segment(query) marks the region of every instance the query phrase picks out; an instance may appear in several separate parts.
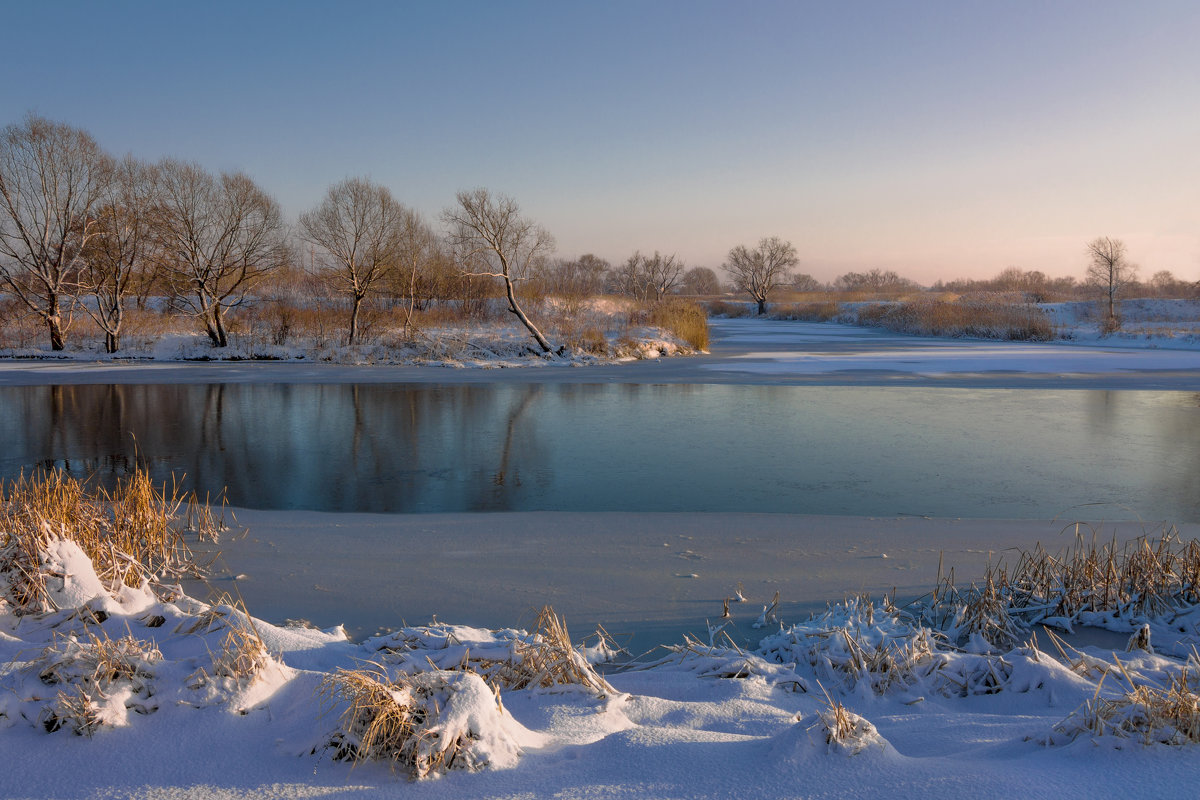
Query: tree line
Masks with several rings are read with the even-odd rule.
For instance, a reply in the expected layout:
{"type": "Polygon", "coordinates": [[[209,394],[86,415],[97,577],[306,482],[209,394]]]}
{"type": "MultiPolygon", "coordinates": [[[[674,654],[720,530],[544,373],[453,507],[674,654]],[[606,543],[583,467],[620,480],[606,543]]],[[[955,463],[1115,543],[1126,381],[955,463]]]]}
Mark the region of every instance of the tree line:
{"type": "Polygon", "coordinates": [[[0,288],[45,326],[52,350],[63,350],[75,315],[86,313],[103,333],[106,352],[119,352],[128,310],[163,297],[169,309],[196,319],[215,348],[229,344],[228,314],[253,298],[252,292],[272,275],[305,269],[346,306],[345,343],[352,345],[359,339],[361,309],[372,298],[387,296],[400,310],[405,334],[411,332],[415,312],[441,302],[467,315],[500,298],[544,353],[555,349],[527,311],[520,290],[562,298],[568,312],[589,296],[610,291],[650,303],[685,290],[698,294],[720,291],[720,284],[711,268],[689,268],[674,254],[636,252],[616,267],[591,254],[572,259],[554,259],[554,237],[522,213],[514,199],[482,189],[458,192],[455,204],[439,215],[440,229],[396,199],[388,188],[364,178],[350,178],[330,186],[318,204],[300,215],[296,226],[286,225],[278,202],[243,172],[213,172],[196,163],[168,158],[152,164],[130,156],[119,159],[107,154],[86,131],[31,114],[21,123],[7,126],[0,137],[0,288]]]}
{"type": "MultiPolygon", "coordinates": [[[[151,164],[130,156],[118,159],[107,154],[86,131],[31,114],[21,123],[7,126],[0,137],[0,290],[44,324],[52,350],[62,350],[75,315],[87,314],[103,333],[106,352],[118,352],[130,305],[145,309],[151,297],[164,298],[169,310],[195,318],[215,348],[229,345],[228,314],[253,298],[252,292],[270,276],[303,268],[345,306],[345,342],[351,346],[359,340],[361,308],[373,298],[387,298],[400,313],[405,336],[413,330],[415,313],[441,303],[469,316],[500,299],[543,353],[556,350],[526,307],[525,297],[554,296],[565,314],[575,314],[587,298],[600,294],[624,295],[643,303],[660,302],[669,295],[713,296],[727,290],[713,268],[687,265],[673,253],[636,251],[617,265],[591,254],[568,259],[554,257],[554,237],[523,214],[514,199],[482,189],[462,191],[434,225],[393,197],[389,189],[364,178],[350,178],[330,186],[319,203],[288,226],[275,199],[241,171],[214,173],[195,163],[170,158],[151,164]]],[[[829,291],[878,295],[922,290],[919,285],[888,269],[845,273],[827,285],[792,269],[799,263],[795,246],[777,237],[765,237],[754,247],[735,245],[722,265],[734,290],[748,295],[763,314],[772,293],[829,291]]],[[[1104,236],[1088,244],[1088,286],[1102,289],[1113,317],[1118,296],[1132,288],[1149,288],[1160,294],[1195,294],[1196,287],[1162,270],[1141,286],[1122,242],[1104,236]]],[[[1056,279],[1012,267],[991,280],[937,282],[933,291],[1021,291],[1034,301],[1080,288],[1072,278],[1056,279]]]]}

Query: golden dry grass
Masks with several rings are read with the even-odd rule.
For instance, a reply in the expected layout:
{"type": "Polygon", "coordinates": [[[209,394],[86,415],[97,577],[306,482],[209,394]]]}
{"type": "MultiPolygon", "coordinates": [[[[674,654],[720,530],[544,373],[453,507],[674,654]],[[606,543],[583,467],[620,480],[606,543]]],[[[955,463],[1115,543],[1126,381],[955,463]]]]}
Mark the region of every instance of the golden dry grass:
{"type": "Polygon", "coordinates": [[[1033,305],[1013,301],[1003,296],[975,295],[951,300],[922,296],[896,303],[862,305],[855,310],[857,324],[912,334],[936,336],[1032,341],[1048,341],[1054,337],[1054,330],[1045,314],[1033,305]]]}
{"type": "MultiPolygon", "coordinates": [[[[175,487],[155,487],[146,471],[138,469],[134,474],[119,481],[113,490],[88,486],[58,470],[21,476],[0,488],[0,574],[6,599],[19,614],[55,610],[47,588],[47,549],[54,540],[73,540],[91,560],[99,578],[114,590],[121,585],[134,587],[171,577],[176,577],[198,569],[177,519],[183,500],[175,487]]],[[[190,519],[198,534],[216,538],[217,520],[194,509],[190,519]]]]}
{"type": "Polygon", "coordinates": [[[709,343],[709,333],[706,314],[703,308],[695,302],[677,299],[669,299],[651,306],[645,314],[647,324],[663,328],[696,350],[706,350],[709,343]]]}
{"type": "MultiPolygon", "coordinates": [[[[330,703],[347,705],[339,720],[339,728],[330,738],[326,748],[332,750],[334,760],[361,763],[365,761],[381,762],[413,779],[422,779],[454,769],[478,769],[485,764],[471,748],[477,733],[465,728],[448,728],[442,715],[457,688],[451,672],[437,671],[411,676],[390,677],[382,665],[370,663],[358,669],[339,669],[323,678],[318,692],[330,703]]],[[[498,709],[502,709],[497,692],[494,700],[498,709]]]]}
{"type": "Polygon", "coordinates": [[[39,721],[48,732],[66,729],[80,735],[90,736],[106,722],[101,705],[110,699],[117,685],[125,684],[132,690],[123,705],[140,713],[149,713],[157,708],[148,684],[154,676],[155,665],[162,661],[162,654],[153,642],[137,639],[130,635],[115,640],[88,630],[82,637],[58,634],[34,663],[41,683],[51,686],[62,686],[51,703],[43,708],[39,721]]]}

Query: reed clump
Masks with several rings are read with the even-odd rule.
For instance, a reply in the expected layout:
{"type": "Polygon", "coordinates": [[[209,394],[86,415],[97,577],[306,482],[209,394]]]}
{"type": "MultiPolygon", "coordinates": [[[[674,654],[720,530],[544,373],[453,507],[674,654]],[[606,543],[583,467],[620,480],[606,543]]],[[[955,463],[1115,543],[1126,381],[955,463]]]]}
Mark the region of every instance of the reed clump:
{"type": "Polygon", "coordinates": [[[902,333],[935,336],[1030,341],[1048,341],[1054,338],[1054,329],[1046,315],[1034,305],[1016,301],[1002,294],[967,295],[954,299],[943,299],[923,296],[895,303],[869,303],[856,307],[855,320],[858,325],[883,328],[902,333]]]}
{"type": "Polygon", "coordinates": [[[164,658],[154,642],[137,639],[131,635],[116,640],[89,631],[82,637],[59,634],[34,663],[38,678],[47,686],[61,686],[53,702],[43,708],[39,720],[48,733],[66,729],[80,735],[90,736],[103,724],[119,724],[129,709],[144,714],[158,710],[151,684],[156,666],[164,658]]]}
{"type": "MultiPolygon", "coordinates": [[[[335,760],[357,764],[367,761],[381,762],[415,780],[430,777],[455,769],[477,770],[487,765],[495,749],[476,747],[483,738],[494,738],[495,731],[482,730],[485,726],[503,728],[500,718],[504,713],[498,694],[487,688],[476,674],[440,671],[392,677],[381,664],[368,664],[358,669],[340,669],[324,678],[318,691],[332,704],[345,704],[337,729],[325,744],[335,760]],[[473,707],[475,713],[464,713],[464,707],[473,707]]],[[[513,751],[520,751],[515,742],[509,742],[513,751]]]]}
{"type": "Polygon", "coordinates": [[[1200,743],[1200,697],[1194,687],[1194,680],[1186,667],[1171,677],[1164,688],[1141,683],[1137,685],[1117,660],[1129,688],[1113,696],[1102,696],[1102,690],[1105,676],[1101,678],[1094,696],[1079,709],[1053,727],[1043,744],[1066,744],[1086,735],[1094,740],[1104,737],[1139,740],[1142,745],[1164,744],[1178,746],[1200,743]]]}
{"type": "Polygon", "coordinates": [[[495,682],[507,689],[546,688],[561,686],[580,686],[604,696],[617,693],[573,645],[564,620],[549,606],[543,606],[535,619],[533,637],[515,642],[511,663],[493,673],[495,682]]]}
{"type": "Polygon", "coordinates": [[[868,749],[882,744],[882,740],[875,726],[863,717],[850,711],[839,701],[827,697],[827,706],[817,714],[817,719],[812,726],[820,728],[824,736],[825,743],[831,751],[841,752],[847,755],[856,755],[868,749]]]}
{"type": "MultiPolygon", "coordinates": [[[[24,475],[0,487],[0,591],[18,615],[57,610],[46,581],[54,570],[50,553],[55,542],[70,541],[77,545],[90,560],[98,578],[114,593],[122,586],[136,587],[199,570],[182,532],[187,525],[179,523],[179,512],[185,501],[176,487],[155,487],[146,471],[139,468],[132,475],[119,481],[111,491],[99,486],[88,486],[58,469],[24,475]]],[[[199,537],[216,538],[221,524],[210,512],[198,510],[192,498],[188,523],[199,537]]]]}
{"type": "Polygon", "coordinates": [[[677,299],[661,301],[654,305],[647,311],[646,318],[648,324],[664,329],[696,350],[706,350],[709,344],[709,332],[705,310],[698,303],[677,299]]]}
{"type": "Polygon", "coordinates": [[[954,585],[953,574],[940,578],[934,593],[918,604],[923,620],[960,642],[975,633],[995,645],[1005,648],[1038,622],[1068,626],[1089,614],[1103,614],[1131,621],[1153,619],[1192,607],[1200,601],[1200,540],[1181,541],[1176,527],[1166,527],[1157,535],[1144,534],[1123,544],[1116,539],[1100,541],[1097,532],[1076,524],[1073,545],[1054,555],[1039,544],[1031,551],[1022,552],[1011,567],[1003,562],[988,565],[981,587],[961,591],[954,585]]]}
{"type": "Polygon", "coordinates": [[[799,623],[762,640],[758,652],[781,663],[793,662],[807,665],[815,670],[818,678],[853,687],[861,684],[876,693],[909,688],[937,669],[941,662],[936,657],[933,633],[929,628],[910,624],[901,618],[899,610],[886,598],[877,606],[866,596],[850,598],[807,622],[799,623]]]}

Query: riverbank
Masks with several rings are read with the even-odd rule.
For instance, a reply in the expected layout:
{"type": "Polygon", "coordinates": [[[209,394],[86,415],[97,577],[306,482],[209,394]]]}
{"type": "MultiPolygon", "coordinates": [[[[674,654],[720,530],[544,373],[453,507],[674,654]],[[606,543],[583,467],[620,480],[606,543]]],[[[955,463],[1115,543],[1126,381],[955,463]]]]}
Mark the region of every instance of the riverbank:
{"type": "Polygon", "coordinates": [[[607,363],[482,363],[471,366],[346,365],[289,361],[184,362],[11,360],[0,363],[0,385],[203,383],[474,383],[527,382],[557,384],[604,383],[694,383],[775,385],[932,386],[975,388],[1068,388],[1200,390],[1200,349],[1160,349],[1147,340],[1110,347],[1103,343],[1023,343],[908,336],[875,329],[836,324],[742,318],[710,320],[711,341],[708,354],[607,363]]]}
{"type": "Polygon", "coordinates": [[[410,621],[398,631],[349,642],[343,629],[284,624],[255,607],[257,586],[278,579],[304,595],[309,575],[288,569],[319,557],[317,597],[341,589],[359,613],[427,587],[433,602],[445,588],[477,617],[529,599],[493,576],[528,556],[508,536],[517,530],[539,547],[539,531],[572,524],[597,545],[578,557],[543,550],[555,599],[569,605],[579,589],[640,608],[666,594],[686,614],[713,607],[733,575],[755,574],[744,589],[755,602],[773,588],[813,598],[850,574],[838,597],[903,580],[932,581],[933,548],[944,543],[967,563],[945,558],[959,588],[989,557],[978,538],[1006,543],[1063,529],[1059,523],[902,519],[810,520],[742,515],[487,515],[459,541],[464,518],[418,519],[404,526],[353,515],[306,515],[307,531],[288,515],[244,513],[259,532],[225,546],[224,562],[251,570],[235,582],[246,604],[129,587],[108,595],[81,551],[59,545],[50,553],[48,589],[60,610],[22,617],[0,608],[0,740],[10,761],[0,777],[0,796],[8,798],[476,798],[578,797],[623,798],[832,798],[907,793],[956,800],[985,782],[991,792],[1047,799],[1072,794],[1152,798],[1191,798],[1200,770],[1185,729],[1137,721],[1153,695],[1180,680],[1188,643],[1200,635],[1196,609],[1153,620],[1154,642],[1125,651],[1134,617],[1094,642],[1078,637],[1059,643],[1042,627],[1012,647],[955,646],[885,603],[852,598],[811,619],[796,619],[785,602],[762,628],[745,627],[738,613],[732,637],[750,634],[747,647],[709,630],[632,668],[594,670],[558,645],[544,622],[525,614],[518,628],[410,621]],[[425,709],[410,717],[426,756],[395,755],[397,763],[350,763],[370,716],[346,717],[350,693],[397,682],[374,701],[399,714],[406,703],[425,709]],[[372,542],[377,551],[340,556],[339,537],[349,531],[372,542]],[[582,682],[545,672],[548,659],[569,659],[582,682]],[[599,576],[621,552],[632,567],[605,585],[599,576]],[[799,526],[814,540],[800,545],[787,535],[799,526]]]}
{"type": "MultiPolygon", "coordinates": [[[[553,605],[580,638],[601,625],[634,654],[681,641],[685,633],[704,635],[707,623],[720,620],[724,599],[731,599],[732,629],[742,645],[752,645],[761,632],[750,627],[778,591],[781,620],[794,623],[848,596],[892,594],[906,602],[933,589],[940,561],[953,566],[964,586],[982,577],[985,565],[1040,543],[1052,553],[1073,544],[1078,520],[1087,536],[1095,529],[1101,541],[1132,538],[1154,529],[1155,522],[1103,522],[1094,507],[1054,520],[935,519],[735,513],[660,513],[346,514],[238,509],[232,512],[244,534],[221,541],[211,587],[240,595],[257,614],[275,623],[301,618],[323,628],[341,624],[357,639],[407,623],[424,623],[433,618],[483,628],[527,627],[541,605],[553,605]],[[736,602],[739,585],[747,601],[736,602]]],[[[1200,524],[1179,526],[1184,538],[1200,536],[1200,524]]],[[[194,584],[189,591],[203,597],[207,589],[194,584]]]]}

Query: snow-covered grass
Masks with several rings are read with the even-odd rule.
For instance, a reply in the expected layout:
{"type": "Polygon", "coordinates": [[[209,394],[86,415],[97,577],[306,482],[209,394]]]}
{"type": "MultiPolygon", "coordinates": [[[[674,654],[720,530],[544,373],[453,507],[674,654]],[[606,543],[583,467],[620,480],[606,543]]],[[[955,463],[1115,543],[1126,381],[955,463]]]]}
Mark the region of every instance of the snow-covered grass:
{"type": "Polygon", "coordinates": [[[13,319],[0,326],[0,358],[81,361],[145,360],[150,361],[300,361],[358,365],[401,364],[456,367],[573,366],[687,354],[703,350],[707,344],[707,325],[697,306],[680,300],[643,308],[619,298],[596,297],[567,309],[554,298],[544,298],[536,305],[545,333],[559,349],[553,354],[542,353],[523,328],[502,311],[489,307],[481,317],[429,313],[418,318],[421,324],[405,330],[401,312],[377,312],[357,344],[346,346],[338,317],[320,316],[310,310],[292,309],[286,321],[280,321],[278,310],[253,307],[230,319],[229,346],[215,349],[189,318],[151,311],[131,312],[132,322],[118,354],[104,353],[102,337],[84,320],[79,320],[64,351],[51,352],[40,327],[13,319]]]}
{"type": "Polygon", "coordinates": [[[440,623],[412,626],[352,643],[341,630],[270,624],[233,602],[195,599],[161,576],[149,575],[136,586],[104,574],[64,524],[37,543],[34,562],[56,589],[41,607],[21,606],[10,549],[0,562],[0,738],[8,760],[0,784],[3,797],[399,797],[790,797],[880,796],[911,792],[934,798],[959,798],[984,784],[990,793],[1053,796],[1191,797],[1197,776],[1197,669],[1196,542],[1175,541],[1169,530],[1121,550],[1083,544],[1054,557],[1037,549],[989,572],[990,587],[959,589],[950,582],[912,606],[854,596],[805,621],[780,622],[752,647],[741,647],[716,623],[704,641],[691,639],[650,660],[596,670],[548,608],[532,630],[486,630],[440,623]],[[988,615],[1003,607],[1016,639],[989,639],[964,628],[972,603],[988,615]],[[1084,645],[1064,630],[1097,624],[1132,634],[1125,652],[1084,645]]]}

